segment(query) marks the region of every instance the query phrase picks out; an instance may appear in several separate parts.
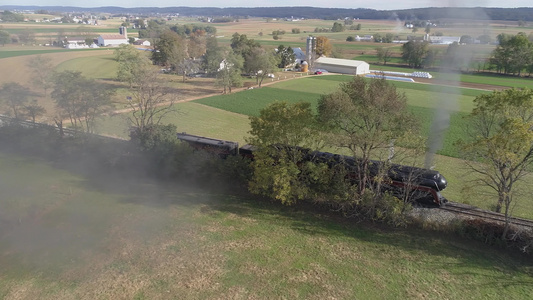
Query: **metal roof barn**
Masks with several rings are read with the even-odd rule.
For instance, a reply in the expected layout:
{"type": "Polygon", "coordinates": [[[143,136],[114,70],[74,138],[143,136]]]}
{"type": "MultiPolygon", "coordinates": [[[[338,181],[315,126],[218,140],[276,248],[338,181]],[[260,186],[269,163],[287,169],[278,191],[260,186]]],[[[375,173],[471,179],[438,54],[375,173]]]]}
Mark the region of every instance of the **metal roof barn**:
{"type": "Polygon", "coordinates": [[[363,61],[345,59],[341,59],[325,57],[321,57],[316,59],[313,66],[314,69],[323,69],[329,72],[345,74],[358,75],[362,75],[370,73],[369,68],[369,64],[363,61]]]}

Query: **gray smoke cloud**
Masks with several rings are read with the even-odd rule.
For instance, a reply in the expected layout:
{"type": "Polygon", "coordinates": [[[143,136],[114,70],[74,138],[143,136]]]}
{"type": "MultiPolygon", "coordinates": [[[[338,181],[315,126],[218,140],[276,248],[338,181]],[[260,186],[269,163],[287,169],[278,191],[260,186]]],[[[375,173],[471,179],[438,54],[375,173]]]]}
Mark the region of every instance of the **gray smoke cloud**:
{"type": "MultiPolygon", "coordinates": [[[[434,85],[433,91],[439,96],[436,103],[429,134],[427,142],[427,151],[424,164],[425,168],[432,168],[434,165],[434,158],[436,153],[442,148],[445,135],[450,125],[451,114],[459,108],[459,94],[461,70],[453,67],[449,68],[445,65],[438,71],[446,73],[446,81],[441,84],[445,85],[434,85]],[[453,93],[449,92],[450,87],[458,89],[453,93]],[[445,88],[448,92],[442,92],[445,88]]],[[[487,32],[488,29],[486,25],[489,19],[484,10],[480,9],[475,11],[470,19],[473,23],[478,22],[480,26],[463,26],[461,35],[469,35],[474,39],[478,36],[487,32]]],[[[472,56],[461,50],[457,53],[459,57],[452,59],[455,61],[460,60],[463,66],[468,66],[471,62],[472,56]]],[[[448,1],[448,3],[441,1],[431,1],[434,6],[458,7],[458,1],[448,1]]],[[[485,1],[476,1],[479,7],[483,6],[485,1]]],[[[448,18],[453,19],[453,14],[448,18]]],[[[463,45],[459,47],[467,47],[463,45]]]]}

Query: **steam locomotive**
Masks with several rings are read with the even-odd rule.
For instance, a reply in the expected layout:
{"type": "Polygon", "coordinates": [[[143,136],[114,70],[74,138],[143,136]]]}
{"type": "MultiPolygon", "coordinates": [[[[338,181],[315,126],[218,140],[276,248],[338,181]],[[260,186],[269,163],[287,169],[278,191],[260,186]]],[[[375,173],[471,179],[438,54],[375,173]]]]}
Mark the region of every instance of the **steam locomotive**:
{"type": "MultiPolygon", "coordinates": [[[[383,182],[392,193],[398,196],[403,196],[407,193],[410,200],[427,205],[442,206],[448,201],[439,193],[447,187],[447,182],[444,176],[437,171],[421,168],[395,164],[385,164],[384,162],[373,160],[369,162],[368,173],[371,179],[381,174],[386,178],[383,182]]],[[[209,152],[222,158],[239,155],[252,159],[254,156],[255,147],[251,145],[247,145],[240,147],[237,142],[227,141],[182,133],[178,133],[177,138],[183,142],[187,143],[196,150],[203,150],[209,152]]],[[[357,180],[360,161],[354,157],[318,151],[312,151],[308,149],[301,149],[305,152],[303,160],[318,163],[324,163],[331,167],[340,166],[344,167],[349,179],[357,180]]]]}

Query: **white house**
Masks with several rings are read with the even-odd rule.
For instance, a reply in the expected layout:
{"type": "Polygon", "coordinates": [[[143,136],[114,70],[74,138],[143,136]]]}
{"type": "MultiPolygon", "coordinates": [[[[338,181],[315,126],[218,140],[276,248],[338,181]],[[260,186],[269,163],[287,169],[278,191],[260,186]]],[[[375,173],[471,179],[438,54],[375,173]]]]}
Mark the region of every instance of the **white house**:
{"type": "Polygon", "coordinates": [[[150,41],[146,40],[137,39],[133,44],[135,45],[150,46],[151,46],[151,45],[150,41]]]}
{"type": "Polygon", "coordinates": [[[84,48],[82,47],[86,46],[86,38],[84,37],[67,37],[65,40],[65,48],[70,48],[68,49],[77,48],[84,48]]]}
{"type": "Polygon", "coordinates": [[[323,69],[329,72],[345,74],[357,75],[361,75],[370,73],[369,68],[369,64],[363,61],[352,60],[346,59],[341,59],[325,57],[320,57],[314,61],[313,69],[323,69]]]}

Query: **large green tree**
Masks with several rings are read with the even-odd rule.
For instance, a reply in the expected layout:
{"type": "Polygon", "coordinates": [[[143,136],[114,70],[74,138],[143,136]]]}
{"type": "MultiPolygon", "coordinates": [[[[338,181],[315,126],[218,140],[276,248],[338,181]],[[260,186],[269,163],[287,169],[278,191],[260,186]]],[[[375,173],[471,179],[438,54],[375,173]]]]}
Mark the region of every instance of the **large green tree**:
{"type": "Polygon", "coordinates": [[[161,33],[158,40],[154,45],[154,50],[152,53],[152,59],[154,63],[163,66],[172,68],[175,71],[177,67],[187,56],[187,44],[186,39],[175,32],[168,29],[161,33]]]}
{"type": "Polygon", "coordinates": [[[202,63],[202,67],[208,74],[213,74],[219,71],[221,61],[223,60],[224,50],[222,47],[218,46],[218,43],[215,37],[209,37],[206,41],[206,51],[203,57],[202,63]]]}
{"type": "Polygon", "coordinates": [[[256,74],[256,81],[260,88],[263,81],[268,75],[273,73],[277,68],[278,61],[277,57],[273,52],[267,51],[262,48],[254,48],[245,58],[246,72],[252,74],[256,74]]]}
{"type": "Polygon", "coordinates": [[[318,109],[320,120],[329,130],[329,141],[335,146],[347,149],[358,162],[354,167],[356,169],[359,192],[362,196],[367,188],[372,187],[371,182],[378,182],[371,177],[376,173],[371,171],[372,159],[393,160],[398,153],[391,151],[391,144],[400,142],[407,137],[413,136],[412,131],[415,127],[415,119],[407,110],[406,97],[397,91],[395,87],[384,79],[375,79],[369,80],[359,77],[354,77],[351,81],[341,84],[336,92],[322,96],[319,102],[318,109]]]}
{"type": "Polygon", "coordinates": [[[277,54],[279,58],[279,62],[278,67],[283,68],[293,64],[295,61],[295,57],[294,50],[289,46],[290,47],[286,47],[283,45],[279,45],[277,49],[277,54]]]}
{"type": "Polygon", "coordinates": [[[496,68],[500,72],[507,74],[516,74],[519,76],[524,69],[533,64],[533,45],[529,40],[525,33],[521,32],[514,36],[503,33],[497,36],[499,44],[492,53],[491,62],[496,68]]]}
{"type": "Polygon", "coordinates": [[[222,61],[219,65],[217,73],[216,85],[222,87],[224,94],[232,92],[232,87],[238,87],[242,86],[242,80],[241,73],[243,68],[244,60],[241,55],[235,53],[231,51],[226,51],[222,61]]]}
{"type": "Polygon", "coordinates": [[[152,68],[152,64],[145,52],[137,49],[131,45],[127,44],[123,44],[114,50],[115,59],[116,59],[118,63],[117,78],[120,81],[129,83],[130,89],[137,81],[141,80],[141,78],[148,69],[152,68]]]}
{"type": "Polygon", "coordinates": [[[425,41],[416,41],[412,40],[402,45],[402,59],[407,62],[410,67],[417,68],[422,68],[424,60],[429,50],[429,43],[425,41]]]}
{"type": "Polygon", "coordinates": [[[475,107],[469,117],[470,121],[467,132],[470,139],[461,143],[461,147],[466,156],[468,166],[480,176],[477,183],[483,186],[488,186],[497,193],[497,199],[495,209],[499,213],[503,207],[505,215],[509,216],[511,207],[518,184],[530,170],[533,160],[533,91],[529,89],[512,89],[480,95],[474,99],[475,107]]]}
{"type": "Polygon", "coordinates": [[[315,164],[303,162],[307,152],[307,148],[315,148],[318,140],[315,128],[315,119],[309,103],[305,102],[290,104],[283,102],[276,102],[261,110],[259,117],[250,117],[251,127],[249,143],[257,147],[252,165],[253,169],[253,177],[250,183],[250,190],[255,193],[271,197],[287,205],[293,204],[300,200],[312,197],[312,188],[311,181],[313,177],[310,173],[316,173],[315,164]]]}

